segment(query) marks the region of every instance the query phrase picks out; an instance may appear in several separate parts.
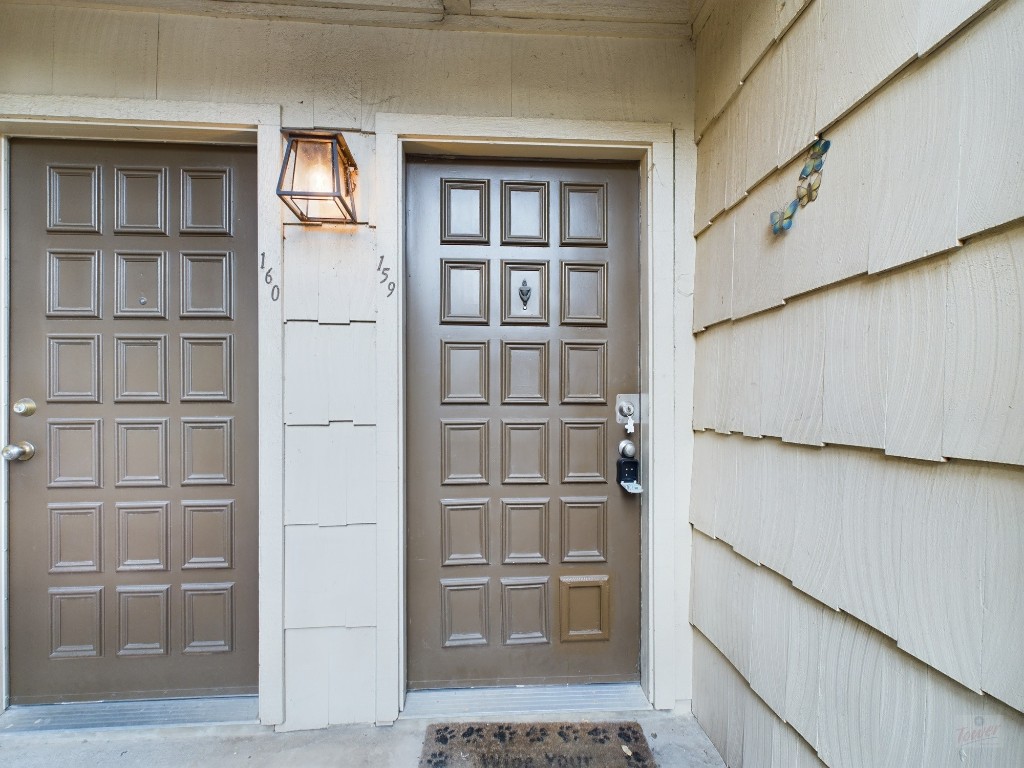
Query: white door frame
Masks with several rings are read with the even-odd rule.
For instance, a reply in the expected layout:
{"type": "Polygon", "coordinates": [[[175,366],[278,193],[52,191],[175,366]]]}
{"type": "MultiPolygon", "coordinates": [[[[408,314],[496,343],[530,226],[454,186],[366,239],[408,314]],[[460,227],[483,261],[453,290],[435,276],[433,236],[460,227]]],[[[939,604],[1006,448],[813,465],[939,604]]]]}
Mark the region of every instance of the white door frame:
{"type": "MultiPolygon", "coordinates": [[[[516,118],[475,118],[377,113],[376,120],[376,161],[378,204],[378,252],[396,276],[404,276],[404,158],[407,152],[507,157],[639,160],[641,172],[641,373],[643,436],[641,443],[643,483],[642,530],[641,684],[654,707],[667,710],[677,705],[677,680],[689,681],[690,657],[680,658],[676,635],[678,611],[684,624],[688,615],[689,546],[677,551],[677,524],[685,527],[691,459],[690,442],[678,442],[677,406],[685,417],[687,431],[692,407],[692,388],[677,388],[675,343],[688,344],[683,352],[692,360],[692,339],[676,339],[675,285],[678,274],[693,276],[693,241],[680,250],[684,264],[676,264],[674,156],[673,132],[670,125],[516,118]],[[677,500],[677,476],[685,472],[686,500],[677,500]],[[681,582],[687,589],[683,595],[677,594],[681,582]]],[[[377,703],[378,723],[395,720],[406,693],[404,434],[404,302],[401,283],[394,300],[381,302],[377,319],[378,381],[381,402],[394,404],[378,412],[379,515],[378,520],[378,606],[377,703]]]]}
{"type": "MultiPolygon", "coordinates": [[[[0,94],[0,339],[0,359],[9,360],[9,139],[13,137],[80,138],[128,141],[150,141],[256,145],[258,166],[257,251],[266,254],[266,264],[281,273],[281,204],[276,195],[276,179],[281,160],[281,111],[279,105],[239,104],[53,96],[28,96],[0,94]]],[[[259,376],[259,718],[264,725],[281,723],[284,715],[283,582],[283,328],[281,302],[273,302],[268,291],[258,290],[259,376]]],[[[0,711],[9,704],[8,500],[9,492],[6,462],[0,465],[0,530],[0,711]]],[[[0,437],[6,437],[10,404],[9,371],[0,373],[0,437]]],[[[260,277],[255,269],[249,279],[256,281],[260,277]]]]}

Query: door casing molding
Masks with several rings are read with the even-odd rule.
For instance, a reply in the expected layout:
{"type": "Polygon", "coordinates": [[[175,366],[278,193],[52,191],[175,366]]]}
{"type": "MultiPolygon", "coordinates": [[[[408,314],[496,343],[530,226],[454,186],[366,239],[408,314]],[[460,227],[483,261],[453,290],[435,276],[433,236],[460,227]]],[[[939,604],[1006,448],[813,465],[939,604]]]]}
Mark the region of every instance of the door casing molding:
{"type": "MultiPolygon", "coordinates": [[[[257,146],[257,248],[266,255],[266,263],[280,271],[282,245],[281,206],[276,195],[276,177],[282,156],[280,105],[215,103],[53,96],[28,96],[0,94],[0,317],[0,359],[9,360],[9,198],[9,139],[16,137],[250,145],[257,146]]],[[[284,718],[283,579],[283,326],[281,302],[272,302],[268,291],[258,290],[259,438],[259,717],[263,724],[279,724],[284,718]]],[[[8,469],[5,461],[0,469],[0,711],[9,703],[9,592],[7,550],[8,513],[8,469]]],[[[10,398],[8,370],[0,376],[0,436],[8,436],[10,398]]],[[[253,270],[250,280],[259,280],[258,270],[253,270]]]]}
{"type": "MultiPolygon", "coordinates": [[[[643,473],[641,584],[641,686],[656,709],[674,709],[680,696],[689,699],[689,690],[677,691],[677,680],[689,681],[690,657],[678,658],[676,611],[688,617],[689,548],[676,551],[678,509],[688,510],[688,502],[676,503],[678,473],[689,475],[692,458],[689,441],[678,452],[676,407],[684,409],[688,429],[692,398],[692,381],[677,398],[677,342],[684,345],[684,358],[692,359],[693,336],[677,340],[675,294],[677,275],[693,275],[692,239],[684,255],[686,264],[676,265],[674,142],[672,127],[662,124],[510,118],[490,118],[378,113],[376,117],[377,252],[397,275],[404,276],[404,157],[410,153],[509,158],[600,159],[639,160],[641,175],[640,215],[641,373],[643,436],[641,446],[643,473]]],[[[406,690],[405,647],[405,460],[404,297],[400,286],[395,300],[380,302],[377,321],[378,389],[382,405],[378,412],[378,532],[377,721],[391,723],[403,707],[406,690]]]]}

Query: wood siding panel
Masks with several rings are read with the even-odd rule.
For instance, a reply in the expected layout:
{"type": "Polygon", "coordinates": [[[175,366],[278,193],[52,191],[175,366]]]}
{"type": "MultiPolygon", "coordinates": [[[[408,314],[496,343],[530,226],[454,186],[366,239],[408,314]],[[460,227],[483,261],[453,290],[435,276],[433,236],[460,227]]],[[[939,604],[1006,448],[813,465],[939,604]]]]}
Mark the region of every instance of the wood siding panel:
{"type": "Polygon", "coordinates": [[[325,354],[321,329],[317,324],[309,322],[292,322],[286,324],[284,334],[284,375],[285,379],[284,394],[286,424],[293,425],[312,424],[327,425],[328,397],[325,354]]]}
{"type": "Polygon", "coordinates": [[[694,538],[693,598],[691,606],[691,621],[730,661],[745,676],[749,674],[752,608],[752,593],[751,588],[755,566],[733,552],[728,544],[697,534],[694,538]]]}
{"type": "Polygon", "coordinates": [[[758,641],[751,643],[750,686],[775,712],[780,719],[786,717],[786,692],[787,666],[789,654],[790,610],[793,597],[792,587],[789,582],[766,568],[759,568],[753,586],[751,631],[758,641]]]}
{"type": "Polygon", "coordinates": [[[785,719],[811,744],[818,745],[820,709],[824,709],[819,696],[819,666],[821,655],[821,638],[826,612],[831,617],[833,613],[820,604],[795,592],[790,593],[794,598],[790,607],[790,628],[786,669],[786,698],[785,719]]]}
{"type": "Polygon", "coordinates": [[[772,757],[773,728],[777,718],[770,708],[744,684],[743,741],[742,765],[751,766],[770,766],[772,757]]]}
{"type": "Polygon", "coordinates": [[[1019,710],[1024,712],[1024,665],[1021,661],[1020,631],[1024,623],[1024,478],[1024,471],[1017,469],[988,468],[983,475],[983,480],[991,489],[987,539],[985,545],[985,571],[982,673],[982,689],[1019,710]]]}
{"type": "Polygon", "coordinates": [[[294,525],[285,527],[285,570],[284,587],[285,629],[344,625],[344,605],[329,605],[327,597],[332,585],[338,582],[337,574],[331,573],[337,563],[327,559],[333,541],[343,529],[339,528],[323,528],[313,525],[294,525]]]}
{"type": "Polygon", "coordinates": [[[638,0],[625,5],[617,0],[562,0],[556,4],[539,0],[474,0],[471,11],[475,15],[497,15],[524,18],[553,18],[577,20],[599,20],[673,24],[689,24],[688,5],[670,0],[638,0]]]}
{"type": "MultiPolygon", "coordinates": [[[[576,119],[632,121],[640,120],[682,123],[688,113],[682,110],[683,100],[665,99],[664,93],[688,94],[693,91],[688,67],[680,64],[685,43],[675,40],[629,40],[612,37],[567,36],[563,37],[511,35],[504,38],[493,35],[462,35],[476,39],[472,57],[465,52],[459,57],[464,69],[482,71],[472,76],[472,86],[493,101],[501,94],[511,72],[509,93],[511,115],[523,117],[571,116],[576,119]],[[511,57],[510,63],[501,67],[498,75],[490,75],[488,66],[480,67],[479,63],[494,58],[497,65],[505,54],[511,57]],[[638,82],[657,83],[655,88],[636,88],[638,82]],[[509,41],[508,54],[504,52],[505,40],[509,41]]],[[[459,86],[436,77],[432,87],[439,95],[459,86]]],[[[430,112],[438,112],[438,97],[432,97],[430,112]]],[[[422,68],[418,60],[410,59],[407,66],[422,68]]],[[[451,109],[444,114],[460,114],[466,110],[451,109]]],[[[462,38],[458,35],[450,35],[454,43],[462,38]]],[[[380,50],[395,59],[391,52],[380,50]]]]}
{"type": "Polygon", "coordinates": [[[722,534],[733,546],[737,553],[758,565],[762,544],[762,525],[761,518],[767,483],[767,458],[770,454],[771,442],[759,439],[738,440],[737,473],[737,509],[735,531],[731,539],[722,534]]]}
{"type": "Polygon", "coordinates": [[[973,243],[951,259],[949,264],[946,315],[943,454],[947,456],[1019,464],[1024,464],[1024,347],[1020,344],[1024,331],[1024,226],[973,243]]]}
{"type": "Polygon", "coordinates": [[[321,426],[286,426],[285,431],[285,449],[284,454],[285,474],[288,479],[284,491],[284,521],[286,525],[317,524],[320,520],[320,483],[319,476],[323,467],[323,459],[328,448],[328,428],[321,426]]]}
{"type": "Polygon", "coordinates": [[[784,366],[782,392],[785,416],[783,422],[782,439],[788,442],[822,445],[823,373],[825,349],[825,302],[823,294],[816,294],[789,303],[781,315],[783,323],[784,366]]]}
{"type": "Polygon", "coordinates": [[[728,213],[697,238],[696,247],[694,302],[694,331],[730,318],[732,314],[732,289],[734,226],[733,213],[728,213]]]}
{"type": "MultiPolygon", "coordinates": [[[[327,239],[331,233],[323,233],[325,237],[319,253],[318,268],[312,275],[317,280],[318,300],[318,319],[322,324],[345,323],[358,321],[375,322],[377,309],[376,302],[384,288],[379,281],[385,276],[376,270],[375,245],[373,236],[359,236],[364,233],[371,234],[369,230],[362,230],[355,236],[345,232],[332,239],[327,239]]],[[[368,214],[365,210],[359,209],[359,218],[367,218],[368,214]]],[[[387,277],[390,281],[395,276],[389,271],[387,277]]]]}
{"type": "Polygon", "coordinates": [[[328,386],[328,416],[331,421],[354,421],[359,407],[356,397],[358,377],[352,374],[359,370],[353,359],[354,338],[356,334],[357,325],[321,325],[319,332],[324,341],[325,353],[325,363],[328,386]]]}
{"type": "MultiPolygon", "coordinates": [[[[694,696],[692,704],[692,712],[722,758],[727,754],[730,710],[730,694],[734,686],[738,684],[738,673],[708,638],[699,632],[694,634],[694,696]]],[[[742,743],[739,751],[742,755],[742,743]]]]}
{"type": "Polygon", "coordinates": [[[350,525],[344,528],[330,529],[339,532],[340,538],[331,554],[335,556],[332,578],[341,585],[342,601],[345,611],[343,625],[349,627],[373,627],[376,623],[376,563],[377,559],[376,530],[375,525],[350,525]]]}
{"type": "Polygon", "coordinates": [[[793,728],[781,721],[777,721],[773,724],[772,759],[770,765],[774,768],[819,768],[824,765],[818,758],[814,750],[793,728]]]}
{"type": "Polygon", "coordinates": [[[349,463],[347,488],[348,522],[353,523],[373,523],[377,521],[378,478],[377,469],[377,427],[360,425],[349,431],[350,441],[348,453],[349,463]]]}
{"type": "Polygon", "coordinates": [[[787,237],[773,235],[770,225],[770,212],[777,209],[795,193],[792,178],[778,172],[752,190],[748,197],[735,209],[735,242],[733,252],[733,285],[732,316],[736,319],[783,304],[785,252],[787,237]]]}
{"type": "MultiPolygon", "coordinates": [[[[314,95],[312,107],[313,119],[312,126],[361,127],[362,106],[361,101],[362,82],[366,72],[359,69],[359,62],[351,53],[356,39],[360,33],[359,28],[337,25],[323,25],[319,30],[319,37],[312,39],[322,45],[315,51],[316,60],[325,64],[312,68],[311,78],[314,89],[314,95]],[[344,72],[347,76],[339,76],[338,72],[344,72]]],[[[361,168],[367,167],[357,152],[356,160],[361,168]]],[[[362,208],[357,206],[360,217],[365,218],[362,208]]],[[[355,152],[357,148],[350,141],[350,148],[355,152]]]]}
{"type": "Polygon", "coordinates": [[[218,102],[281,103],[283,125],[314,126],[312,85],[305,57],[295,56],[295,51],[316,52],[319,66],[332,68],[336,71],[348,71],[348,58],[338,61],[342,52],[351,51],[350,47],[343,47],[323,57],[318,55],[330,50],[323,40],[325,25],[278,24],[268,21],[246,21],[169,14],[160,16],[159,59],[156,74],[157,94],[160,99],[218,102]]]}
{"type": "Polygon", "coordinates": [[[328,668],[332,634],[330,630],[315,628],[303,629],[286,629],[284,633],[284,702],[285,718],[283,723],[277,726],[278,731],[287,731],[324,728],[329,724],[329,677],[325,672],[328,668]]]}
{"type": "Polygon", "coordinates": [[[761,347],[758,385],[761,396],[759,430],[761,434],[781,438],[785,421],[784,377],[785,353],[785,325],[780,310],[762,315],[758,320],[762,326],[760,335],[761,347]]]}
{"type": "Polygon", "coordinates": [[[902,553],[902,510],[895,501],[906,497],[904,465],[866,451],[843,451],[841,458],[842,488],[839,542],[840,550],[839,607],[894,639],[897,635],[899,608],[899,578],[902,553]]]}
{"type": "Polygon", "coordinates": [[[956,40],[948,54],[956,60],[948,69],[958,73],[956,87],[963,96],[960,135],[960,174],[957,233],[961,239],[1024,216],[1024,186],[1020,182],[1024,161],[1024,148],[1019,140],[1019,126],[1024,123],[1024,100],[1020,96],[1024,83],[1024,46],[1019,45],[1024,36],[1024,3],[1005,2],[956,40]],[[999,162],[991,162],[992,149],[998,147],[999,162]]]}
{"type": "Polygon", "coordinates": [[[917,751],[925,735],[925,667],[897,651],[890,641],[851,617],[826,611],[822,629],[819,685],[821,706],[819,712],[818,750],[823,760],[834,768],[843,768],[847,766],[910,765],[918,763],[917,751]],[[899,728],[883,728],[882,724],[898,722],[899,728]]]}
{"type": "Polygon", "coordinates": [[[945,354],[947,264],[944,259],[888,276],[883,284],[882,331],[886,368],[885,411],[886,415],[884,446],[887,454],[934,461],[942,461],[943,387],[936,384],[944,380],[945,354]]]}
{"type": "Polygon", "coordinates": [[[352,349],[349,361],[350,367],[348,375],[354,378],[353,396],[354,422],[357,425],[375,425],[378,398],[376,396],[376,369],[377,365],[376,346],[376,325],[372,323],[353,323],[352,328],[352,349]]]}
{"type": "Polygon", "coordinates": [[[361,124],[364,129],[372,129],[377,111],[426,114],[477,115],[504,116],[523,112],[514,108],[513,37],[475,34],[440,34],[431,30],[410,29],[398,30],[374,27],[361,30],[354,40],[352,54],[357,60],[353,69],[361,81],[360,98],[361,124]],[[404,55],[394,55],[400,49],[404,55]]]}
{"type": "Polygon", "coordinates": [[[999,0],[931,0],[927,5],[927,11],[920,14],[917,40],[919,56],[923,56],[929,53],[942,42],[947,39],[986,8],[998,4],[999,0]]]}
{"type": "Polygon", "coordinates": [[[732,208],[741,200],[747,188],[747,168],[751,152],[747,118],[751,108],[749,93],[744,86],[740,86],[735,97],[718,121],[728,122],[727,137],[725,193],[725,208],[732,208]]]}
{"type": "MultiPolygon", "coordinates": [[[[371,272],[367,265],[374,263],[371,255],[365,253],[365,248],[361,248],[362,238],[350,243],[348,237],[340,242],[332,236],[336,234],[332,232],[317,232],[313,229],[313,234],[321,234],[320,247],[312,244],[306,258],[310,263],[303,265],[307,280],[314,284],[306,291],[315,290],[317,296],[309,298],[320,324],[349,324],[352,319],[352,302],[361,294],[365,294],[367,286],[355,284],[361,274],[371,272]]],[[[310,312],[308,307],[299,311],[310,312]]]]}
{"type": "MultiPolygon", "coordinates": [[[[751,189],[778,168],[778,148],[781,124],[785,117],[777,112],[781,62],[778,49],[773,47],[754,71],[748,77],[730,110],[736,109],[744,118],[743,143],[738,144],[734,135],[732,139],[733,151],[744,157],[740,194],[751,189]]],[[[729,202],[734,203],[741,196],[738,195],[729,202]]]]}
{"type": "Polygon", "coordinates": [[[872,144],[873,161],[881,177],[890,181],[874,185],[869,197],[874,206],[867,231],[869,238],[869,272],[877,272],[958,246],[956,227],[960,139],[958,122],[950,116],[959,115],[961,97],[954,57],[940,55],[889,84],[865,106],[877,140],[872,144]]]}
{"type": "MultiPolygon", "coordinates": [[[[286,321],[315,321],[319,318],[320,263],[323,252],[333,250],[330,238],[324,238],[320,227],[290,226],[284,228],[285,232],[282,257],[281,295],[283,316],[286,321]]],[[[270,275],[272,279],[279,277],[271,270],[270,275]]]]}
{"type": "Polygon", "coordinates": [[[376,667],[376,631],[372,628],[333,628],[328,631],[328,657],[327,661],[328,695],[328,720],[330,725],[357,723],[374,723],[376,719],[375,703],[376,687],[375,671],[376,667]]]}
{"type": "Polygon", "coordinates": [[[885,421],[884,398],[887,382],[887,373],[882,344],[882,300],[884,283],[876,280],[857,280],[835,288],[825,294],[825,342],[822,440],[827,443],[879,448],[884,446],[885,421]]]}
{"type": "Polygon", "coordinates": [[[716,503],[714,536],[723,540],[732,546],[739,536],[743,524],[742,501],[742,492],[740,476],[740,464],[744,456],[745,441],[734,437],[726,437],[719,448],[720,466],[716,471],[716,503]]]}
{"type": "MultiPolygon", "coordinates": [[[[777,166],[785,167],[814,141],[817,127],[814,117],[819,82],[816,65],[821,51],[818,28],[819,3],[815,3],[800,15],[777,44],[775,54],[779,59],[777,84],[785,83],[785,87],[777,88],[773,98],[779,122],[777,166]]],[[[806,4],[803,0],[786,0],[780,12],[780,24],[789,13],[806,4]]]]}
{"type": "Polygon", "coordinates": [[[348,524],[348,488],[355,483],[361,482],[359,476],[352,471],[350,456],[352,449],[352,427],[350,423],[331,422],[326,429],[319,427],[313,427],[326,433],[323,438],[323,454],[315,463],[318,468],[318,476],[315,481],[319,487],[318,522],[321,526],[336,526],[348,524]]]}
{"type": "Polygon", "coordinates": [[[693,428],[699,430],[715,428],[717,417],[721,410],[720,403],[723,398],[723,389],[720,385],[720,373],[729,365],[732,333],[732,324],[718,324],[696,335],[695,368],[694,394],[693,428]],[[725,356],[723,365],[723,352],[725,356]]]}
{"type": "Polygon", "coordinates": [[[696,196],[694,216],[694,233],[701,233],[713,219],[719,215],[726,207],[731,167],[733,161],[730,155],[732,144],[730,132],[734,123],[724,117],[711,125],[705,133],[697,147],[697,167],[696,196]]]}
{"type": "MultiPolygon", "coordinates": [[[[792,229],[786,233],[785,253],[784,294],[787,298],[867,272],[870,231],[868,223],[877,212],[873,198],[879,177],[874,159],[877,141],[885,141],[884,135],[875,136],[873,123],[868,112],[860,111],[834,127],[827,135],[832,142],[822,173],[822,180],[817,200],[798,211],[792,229]]],[[[805,158],[801,156],[780,172],[792,184],[777,208],[796,198],[799,175],[805,158]]]]}
{"type": "Polygon", "coordinates": [[[973,690],[981,690],[983,606],[982,601],[986,532],[992,501],[992,492],[980,467],[949,465],[916,466],[909,464],[902,469],[914,479],[906,483],[897,508],[902,510],[902,551],[899,580],[899,619],[897,637],[901,648],[973,690]]]}
{"type": "Polygon", "coordinates": [[[740,57],[739,68],[741,80],[747,81],[752,70],[772,44],[778,31],[779,0],[752,0],[744,4],[745,15],[742,21],[740,36],[740,57]]]}
{"type": "Polygon", "coordinates": [[[715,4],[696,42],[697,78],[695,116],[695,136],[702,135],[713,118],[721,112],[726,102],[741,83],[740,62],[740,27],[742,19],[737,10],[739,0],[725,0],[715,4]]]}
{"type": "Polygon", "coordinates": [[[756,379],[758,366],[759,340],[759,325],[751,322],[730,323],[732,332],[725,407],[721,424],[721,431],[733,433],[743,433],[745,418],[749,415],[756,417],[757,410],[751,411],[750,407],[758,393],[751,385],[756,379]]]}
{"type": "Polygon", "coordinates": [[[800,497],[795,498],[796,533],[790,570],[785,574],[791,578],[795,587],[833,608],[838,608],[839,600],[841,569],[840,559],[841,509],[844,490],[842,464],[843,452],[828,449],[807,452],[801,473],[802,480],[800,497]]]}
{"type": "Polygon", "coordinates": [[[820,130],[830,125],[842,114],[862,99],[878,85],[916,56],[917,25],[920,0],[875,0],[868,4],[858,0],[819,0],[820,50],[829,53],[816,59],[819,88],[815,105],[815,126],[820,130]]]}
{"type": "Polygon", "coordinates": [[[747,357],[739,364],[734,365],[734,369],[742,372],[737,392],[738,406],[737,431],[749,437],[761,437],[762,384],[761,379],[762,372],[763,332],[766,324],[763,317],[755,317],[738,324],[744,330],[739,336],[744,337],[747,357]]]}
{"type": "Polygon", "coordinates": [[[694,458],[690,510],[690,521],[694,527],[711,537],[715,536],[717,511],[719,504],[719,487],[728,488],[729,478],[735,476],[735,459],[731,451],[732,442],[725,437],[709,431],[694,433],[694,458]],[[726,462],[730,462],[730,471],[725,471],[726,462]]]}
{"type": "Polygon", "coordinates": [[[53,92],[53,56],[54,44],[53,33],[56,10],[52,7],[7,7],[0,8],[0,17],[4,31],[4,45],[0,47],[0,93],[49,94],[53,92]]]}
{"type": "Polygon", "coordinates": [[[793,561],[793,546],[796,536],[801,499],[806,481],[806,474],[803,468],[813,461],[818,451],[771,441],[766,464],[766,491],[761,515],[762,543],[758,560],[778,573],[786,575],[790,574],[793,561]]]}
{"type": "Polygon", "coordinates": [[[155,98],[158,30],[158,16],[118,13],[85,9],[63,8],[56,15],[53,28],[54,46],[53,74],[54,92],[80,95],[137,98],[155,98]]]}

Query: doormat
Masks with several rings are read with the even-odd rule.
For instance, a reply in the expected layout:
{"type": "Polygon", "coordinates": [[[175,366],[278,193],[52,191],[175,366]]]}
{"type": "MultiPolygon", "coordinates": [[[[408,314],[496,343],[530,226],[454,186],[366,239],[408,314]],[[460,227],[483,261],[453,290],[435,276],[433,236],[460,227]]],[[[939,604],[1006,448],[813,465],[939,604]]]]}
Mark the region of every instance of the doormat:
{"type": "Polygon", "coordinates": [[[531,723],[442,723],[428,725],[418,768],[657,768],[641,727],[635,722],[598,722],[592,723],[535,722],[531,723]]]}

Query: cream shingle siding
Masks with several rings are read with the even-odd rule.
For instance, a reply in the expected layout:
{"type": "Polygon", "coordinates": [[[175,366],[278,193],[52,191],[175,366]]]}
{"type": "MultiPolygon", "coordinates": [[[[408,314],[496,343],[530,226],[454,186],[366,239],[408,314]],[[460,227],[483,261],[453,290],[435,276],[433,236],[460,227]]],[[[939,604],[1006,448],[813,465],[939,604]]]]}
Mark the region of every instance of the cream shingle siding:
{"type": "Polygon", "coordinates": [[[1013,765],[1024,763],[1024,665],[1018,636],[1024,623],[1024,250],[1024,155],[1013,135],[1024,121],[1024,2],[812,0],[774,42],[743,32],[743,24],[770,14],[761,0],[725,0],[714,5],[698,36],[696,263],[694,328],[697,334],[694,416],[696,435],[691,520],[695,531],[692,621],[696,627],[694,711],[731,767],[818,764],[780,748],[794,744],[832,766],[961,765],[960,748],[970,764],[1013,765]],[[800,165],[813,133],[831,138],[818,200],[798,212],[791,231],[773,237],[767,215],[795,197],[800,165]],[[999,727],[987,750],[962,740],[976,721],[999,727]],[[764,42],[763,56],[742,49],[751,38],[764,42]]]}

